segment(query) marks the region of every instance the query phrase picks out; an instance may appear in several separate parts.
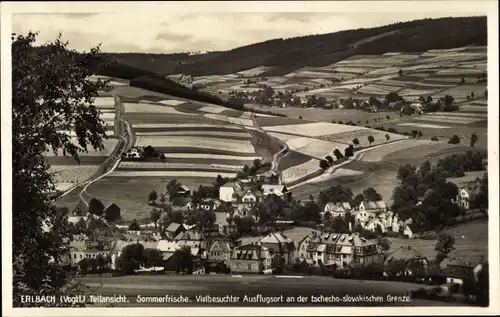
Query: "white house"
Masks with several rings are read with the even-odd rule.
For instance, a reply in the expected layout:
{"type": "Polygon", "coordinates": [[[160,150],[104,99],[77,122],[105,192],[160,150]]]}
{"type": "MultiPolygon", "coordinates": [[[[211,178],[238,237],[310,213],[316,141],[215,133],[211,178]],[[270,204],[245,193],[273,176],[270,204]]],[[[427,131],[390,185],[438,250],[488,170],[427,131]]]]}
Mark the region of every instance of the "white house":
{"type": "Polygon", "coordinates": [[[466,186],[459,188],[459,190],[456,199],[456,204],[461,208],[467,210],[471,208],[470,204],[471,202],[474,198],[475,194],[477,191],[477,184],[470,184],[466,186]]]}
{"type": "Polygon", "coordinates": [[[231,182],[221,186],[219,190],[219,200],[226,202],[231,202],[232,200],[232,196],[235,191],[235,187],[237,186],[237,183],[231,182]]]}
{"type": "Polygon", "coordinates": [[[291,194],[287,187],[284,185],[277,185],[266,184],[262,185],[262,192],[264,197],[266,197],[269,195],[276,195],[282,199],[284,200],[282,201],[288,202],[291,198],[291,194]]]}
{"type": "Polygon", "coordinates": [[[350,202],[334,203],[330,202],[326,204],[324,208],[323,215],[326,213],[330,213],[332,218],[339,217],[345,217],[346,213],[351,211],[351,207],[349,203],[350,202]]]}
{"type": "Polygon", "coordinates": [[[377,229],[381,231],[383,233],[387,231],[387,228],[382,221],[378,218],[372,218],[365,224],[364,229],[374,232],[378,230],[377,229]]]}
{"type": "Polygon", "coordinates": [[[413,224],[406,224],[403,231],[403,234],[410,239],[412,239],[417,232],[418,232],[418,228],[413,224]]]}
{"type": "Polygon", "coordinates": [[[379,201],[362,201],[358,207],[359,212],[360,211],[366,211],[372,213],[378,213],[385,212],[387,209],[385,202],[382,200],[379,201]]]}

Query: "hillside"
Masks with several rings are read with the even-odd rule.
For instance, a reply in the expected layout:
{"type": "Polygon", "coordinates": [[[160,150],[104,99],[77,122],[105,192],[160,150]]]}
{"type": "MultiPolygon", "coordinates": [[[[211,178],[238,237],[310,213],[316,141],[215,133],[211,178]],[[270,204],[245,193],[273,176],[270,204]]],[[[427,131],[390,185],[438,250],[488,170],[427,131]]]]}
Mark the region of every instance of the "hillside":
{"type": "Polygon", "coordinates": [[[276,39],[233,49],[225,52],[218,52],[192,56],[185,54],[112,54],[119,62],[135,67],[152,71],[162,76],[178,73],[183,73],[195,76],[203,76],[217,74],[229,74],[261,66],[274,67],[261,75],[266,76],[281,76],[305,66],[326,66],[355,55],[370,54],[381,54],[389,52],[421,52],[433,49],[443,49],[473,45],[487,45],[487,32],[486,17],[468,17],[459,18],[426,19],[393,24],[374,28],[342,31],[334,33],[306,36],[287,39],[276,39]]]}

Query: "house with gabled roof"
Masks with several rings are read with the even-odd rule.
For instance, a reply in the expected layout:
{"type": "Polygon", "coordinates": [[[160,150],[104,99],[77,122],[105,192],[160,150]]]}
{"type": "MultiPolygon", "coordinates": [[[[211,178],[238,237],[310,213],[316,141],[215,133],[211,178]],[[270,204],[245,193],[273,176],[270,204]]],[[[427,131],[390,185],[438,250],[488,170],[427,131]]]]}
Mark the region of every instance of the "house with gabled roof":
{"type": "Polygon", "coordinates": [[[167,227],[166,232],[168,233],[173,237],[175,237],[181,233],[182,232],[186,230],[183,224],[173,222],[167,227]]]}
{"type": "Polygon", "coordinates": [[[307,260],[311,261],[313,265],[332,265],[336,264],[336,255],[335,257],[336,244],[341,235],[341,234],[325,232],[315,235],[314,237],[310,242],[307,250],[308,256],[307,260]]]}
{"type": "Polygon", "coordinates": [[[289,238],[279,232],[275,233],[276,232],[272,232],[259,240],[259,244],[270,249],[274,254],[282,257],[284,261],[284,264],[289,264],[294,263],[294,258],[295,244],[292,239],[289,238]]]}
{"type": "Polygon", "coordinates": [[[230,265],[231,269],[231,272],[238,273],[270,273],[271,271],[272,259],[273,257],[270,250],[262,245],[256,244],[246,244],[248,245],[239,246],[234,248],[231,254],[231,261],[230,265]]]}
{"type": "Polygon", "coordinates": [[[295,253],[296,258],[301,259],[305,259],[310,258],[308,253],[308,249],[311,242],[317,237],[320,232],[313,230],[312,231],[297,242],[296,251],[296,255],[295,253]]]}
{"type": "Polygon", "coordinates": [[[231,247],[228,241],[220,240],[215,240],[209,250],[208,255],[208,259],[212,261],[229,261],[231,257],[231,247]]]}
{"type": "Polygon", "coordinates": [[[194,252],[197,254],[202,251],[207,249],[206,240],[204,236],[198,231],[194,229],[189,229],[178,234],[174,239],[180,247],[187,246],[191,248],[192,253],[194,252]]]}
{"type": "Polygon", "coordinates": [[[383,257],[378,252],[377,246],[375,242],[362,237],[357,233],[353,233],[349,234],[341,234],[337,241],[335,248],[336,261],[337,267],[346,267],[352,264],[358,265],[362,264],[379,263],[383,261],[383,257]]]}
{"type": "Polygon", "coordinates": [[[335,202],[328,202],[325,206],[323,212],[323,217],[325,213],[330,213],[331,217],[333,218],[337,217],[341,217],[343,218],[347,215],[345,214],[351,211],[351,207],[349,203],[350,202],[333,203],[335,202]]]}
{"type": "Polygon", "coordinates": [[[414,272],[411,271],[412,265],[416,263],[421,264],[424,269],[428,267],[429,263],[428,259],[416,250],[408,246],[402,246],[389,254],[388,254],[384,261],[384,265],[387,266],[399,261],[403,261],[408,265],[405,269],[405,275],[412,275],[414,272]]]}
{"type": "Polygon", "coordinates": [[[377,217],[378,218],[373,218],[368,221],[364,226],[364,229],[368,230],[373,232],[380,231],[380,233],[385,233],[388,229],[382,220],[377,217]]]}
{"type": "Polygon", "coordinates": [[[376,214],[387,211],[387,206],[383,200],[377,201],[365,201],[367,200],[363,201],[359,204],[358,209],[360,211],[364,211],[376,214]]]}
{"type": "Polygon", "coordinates": [[[292,197],[291,193],[285,185],[277,185],[265,184],[263,185],[262,186],[262,192],[264,197],[266,197],[269,195],[276,195],[281,198],[284,202],[287,202],[291,201],[292,197]]]}

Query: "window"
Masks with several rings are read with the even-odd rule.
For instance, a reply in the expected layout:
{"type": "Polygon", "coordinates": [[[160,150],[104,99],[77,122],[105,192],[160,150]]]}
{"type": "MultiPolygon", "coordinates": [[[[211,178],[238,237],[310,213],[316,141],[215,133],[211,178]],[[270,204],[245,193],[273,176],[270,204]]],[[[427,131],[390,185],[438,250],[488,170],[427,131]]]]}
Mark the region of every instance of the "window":
{"type": "Polygon", "coordinates": [[[338,261],[340,261],[341,257],[340,255],[336,255],[336,258],[334,258],[338,261]]]}
{"type": "Polygon", "coordinates": [[[251,264],[248,264],[248,270],[252,270],[252,268],[251,264]]]}
{"type": "Polygon", "coordinates": [[[73,258],[76,259],[77,258],[77,254],[75,253],[73,258]]]}
{"type": "Polygon", "coordinates": [[[362,248],[360,247],[356,247],[356,254],[361,255],[362,253],[362,248]]]}
{"type": "Polygon", "coordinates": [[[80,259],[84,258],[83,257],[81,253],[80,255],[80,259]]]}
{"type": "Polygon", "coordinates": [[[339,253],[340,253],[342,249],[342,246],[336,246],[336,251],[334,252],[339,253]]]}

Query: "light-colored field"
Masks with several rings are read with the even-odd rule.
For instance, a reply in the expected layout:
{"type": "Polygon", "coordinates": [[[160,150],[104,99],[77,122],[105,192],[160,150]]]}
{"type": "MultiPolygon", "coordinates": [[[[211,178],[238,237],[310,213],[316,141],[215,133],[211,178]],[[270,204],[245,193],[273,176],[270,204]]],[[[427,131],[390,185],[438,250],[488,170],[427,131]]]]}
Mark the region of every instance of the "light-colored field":
{"type": "Polygon", "coordinates": [[[59,191],[64,192],[68,190],[74,186],[75,186],[75,183],[57,183],[55,187],[56,187],[56,191],[59,191]]]}
{"type": "Polygon", "coordinates": [[[334,178],[341,177],[358,176],[363,174],[363,171],[354,170],[350,169],[342,168],[337,168],[331,173],[327,171],[324,173],[305,182],[305,184],[310,184],[321,183],[327,181],[328,181],[334,178]]]}
{"type": "Polygon", "coordinates": [[[173,178],[184,177],[209,178],[215,179],[219,174],[223,177],[231,178],[235,177],[236,173],[211,172],[205,171],[146,171],[114,171],[108,175],[114,177],[169,177],[173,178]]]}
{"type": "Polygon", "coordinates": [[[204,112],[218,114],[224,111],[225,110],[227,110],[227,108],[219,106],[207,106],[200,108],[199,111],[204,112]]]}
{"type": "Polygon", "coordinates": [[[273,132],[269,132],[268,134],[286,143],[286,142],[295,138],[298,138],[296,137],[298,136],[289,134],[273,132]]]}
{"type": "Polygon", "coordinates": [[[99,117],[101,117],[99,118],[106,122],[110,122],[110,120],[114,120],[115,118],[115,113],[113,112],[104,112],[106,113],[101,113],[99,117]]]}
{"type": "Polygon", "coordinates": [[[114,97],[96,97],[94,101],[94,106],[97,108],[114,108],[115,104],[115,102],[114,97]]]}
{"type": "Polygon", "coordinates": [[[243,71],[238,72],[237,74],[242,75],[247,77],[251,77],[258,76],[263,73],[273,68],[274,67],[259,66],[261,67],[258,67],[250,69],[243,71]]]}
{"type": "Polygon", "coordinates": [[[237,118],[231,117],[215,114],[205,114],[204,116],[207,118],[214,120],[226,122],[238,125],[249,126],[253,126],[253,121],[249,119],[237,118]]]}
{"type": "Polygon", "coordinates": [[[398,95],[399,95],[403,97],[410,96],[425,96],[432,95],[439,91],[440,89],[437,87],[434,88],[436,89],[422,89],[406,88],[399,91],[398,90],[398,95]]]}
{"type": "Polygon", "coordinates": [[[484,73],[483,71],[479,69],[469,68],[460,68],[456,67],[458,68],[452,68],[443,70],[436,73],[437,76],[443,75],[450,76],[448,75],[459,76],[479,76],[483,74],[484,73]]]}
{"type": "Polygon", "coordinates": [[[158,113],[188,115],[195,115],[193,114],[187,113],[179,111],[171,107],[167,106],[157,105],[153,104],[135,103],[123,103],[124,109],[126,113],[158,113]]]}
{"type": "Polygon", "coordinates": [[[476,113],[458,112],[436,112],[431,114],[438,116],[458,117],[466,117],[483,118],[487,118],[487,113],[476,113]]]}
{"type": "Polygon", "coordinates": [[[469,117],[453,116],[449,116],[429,115],[425,115],[420,117],[416,117],[413,119],[419,121],[440,122],[446,123],[463,124],[468,124],[476,122],[485,120],[486,118],[469,117]]]}
{"type": "MultiPolygon", "coordinates": [[[[109,156],[113,151],[118,143],[118,139],[108,139],[106,140],[102,140],[104,145],[104,149],[101,151],[96,151],[92,149],[88,149],[88,153],[82,152],[84,153],[80,153],[80,156],[109,156]]],[[[43,154],[48,157],[52,156],[63,156],[63,152],[61,148],[56,154],[58,155],[53,154],[55,153],[50,149],[43,154]]],[[[75,144],[78,144],[76,137],[72,137],[71,142],[75,144]]]]}
{"type": "Polygon", "coordinates": [[[390,92],[390,90],[387,90],[376,87],[369,85],[365,86],[364,86],[357,90],[360,94],[361,93],[369,95],[384,95],[384,96],[390,92]]]}
{"type": "Polygon", "coordinates": [[[406,139],[407,137],[403,135],[390,133],[383,131],[372,129],[363,128],[361,129],[327,135],[325,135],[318,138],[328,141],[333,142],[348,144],[352,144],[354,139],[357,138],[361,147],[378,145],[393,141],[398,140],[406,139]],[[374,139],[374,142],[370,144],[367,138],[371,135],[374,139]],[[389,135],[389,140],[386,139],[386,135],[389,135]]]}
{"type": "Polygon", "coordinates": [[[144,147],[150,145],[153,147],[161,147],[165,148],[172,147],[186,147],[202,149],[209,149],[231,151],[238,153],[254,153],[254,148],[249,140],[236,140],[224,139],[224,140],[207,137],[198,137],[176,136],[138,136],[136,139],[136,146],[142,146],[144,147]]]}
{"type": "Polygon", "coordinates": [[[52,165],[48,171],[54,176],[54,180],[57,184],[62,183],[79,183],[85,181],[97,172],[99,165],[52,165]]]}
{"type": "Polygon", "coordinates": [[[470,111],[476,113],[482,112],[487,113],[488,109],[487,110],[487,106],[481,105],[471,105],[468,104],[464,105],[460,105],[460,111],[470,111]]]}
{"type": "Polygon", "coordinates": [[[315,159],[312,159],[302,164],[297,165],[282,171],[282,177],[284,182],[287,183],[293,182],[305,177],[313,173],[320,171],[321,169],[319,166],[319,160],[315,159]]]}
{"type": "Polygon", "coordinates": [[[199,131],[193,130],[191,131],[170,131],[148,132],[136,132],[135,135],[138,136],[180,136],[178,135],[188,136],[193,135],[198,136],[205,135],[203,136],[223,137],[230,138],[232,137],[237,138],[252,137],[248,133],[244,132],[234,132],[212,131],[199,131]]]}
{"type": "Polygon", "coordinates": [[[317,158],[323,158],[326,156],[331,154],[335,149],[339,149],[343,153],[344,149],[348,146],[344,144],[331,142],[312,138],[300,137],[296,137],[285,141],[290,149],[303,154],[317,158]]]}
{"type": "Polygon", "coordinates": [[[383,160],[385,156],[393,152],[421,145],[431,144],[435,142],[428,140],[419,140],[409,139],[377,147],[368,151],[363,152],[359,155],[358,160],[368,162],[378,162],[383,160]]]}
{"type": "Polygon", "coordinates": [[[302,135],[308,137],[315,137],[319,136],[358,130],[362,128],[356,126],[352,126],[344,125],[322,122],[314,122],[316,123],[297,124],[293,125],[281,126],[270,126],[263,128],[267,131],[280,132],[288,133],[286,132],[291,132],[298,135],[302,135]]]}
{"type": "Polygon", "coordinates": [[[164,170],[173,169],[183,169],[190,170],[203,169],[226,170],[233,170],[237,172],[242,169],[242,165],[236,165],[214,164],[188,164],[174,163],[150,162],[133,162],[128,161],[124,162],[121,162],[119,166],[120,169],[124,168],[133,169],[142,169],[146,170],[151,169],[166,169],[164,170]]]}
{"type": "Polygon", "coordinates": [[[450,128],[450,126],[439,125],[435,124],[416,123],[410,122],[404,122],[406,123],[401,123],[397,125],[400,126],[409,126],[413,127],[424,128],[439,129],[450,128]]]}
{"type": "Polygon", "coordinates": [[[213,124],[199,123],[201,124],[183,123],[139,123],[137,124],[133,124],[134,128],[141,129],[145,129],[152,128],[150,129],[172,128],[191,128],[196,129],[197,127],[210,128],[229,128],[229,126],[232,130],[237,129],[244,129],[235,125],[230,125],[232,126],[221,124],[213,124]]]}
{"type": "Polygon", "coordinates": [[[186,103],[186,101],[180,100],[171,99],[169,100],[164,100],[158,101],[158,103],[163,104],[169,106],[177,106],[186,103]]]}
{"type": "Polygon", "coordinates": [[[167,157],[170,158],[174,158],[185,159],[189,162],[189,159],[198,159],[202,158],[206,159],[223,160],[237,160],[246,161],[253,160],[257,158],[262,158],[258,156],[238,156],[228,155],[216,154],[194,153],[168,153],[167,157]]]}

